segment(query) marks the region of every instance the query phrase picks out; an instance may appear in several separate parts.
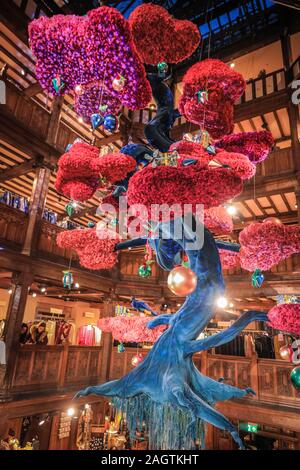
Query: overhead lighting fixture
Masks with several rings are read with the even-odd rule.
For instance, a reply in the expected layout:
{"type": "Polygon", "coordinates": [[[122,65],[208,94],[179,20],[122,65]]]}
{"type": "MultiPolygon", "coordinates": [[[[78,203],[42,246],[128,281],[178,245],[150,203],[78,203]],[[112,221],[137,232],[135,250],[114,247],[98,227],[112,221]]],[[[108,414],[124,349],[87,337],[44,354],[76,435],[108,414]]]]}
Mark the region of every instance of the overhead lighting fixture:
{"type": "Polygon", "coordinates": [[[75,409],[73,408],[69,408],[67,411],[67,415],[70,417],[72,417],[75,413],[75,409]]]}
{"type": "Polygon", "coordinates": [[[182,305],[179,303],[177,303],[177,307],[180,307],[182,305]]]}
{"type": "Polygon", "coordinates": [[[226,297],[219,297],[216,302],[217,307],[220,308],[226,308],[228,304],[228,299],[227,301],[226,297]]]}
{"type": "Polygon", "coordinates": [[[80,286],[79,283],[76,282],[74,285],[74,286],[77,290],[80,286]]]}
{"type": "Polygon", "coordinates": [[[41,426],[45,423],[45,419],[43,419],[39,421],[38,425],[41,426]]]}
{"type": "Polygon", "coordinates": [[[32,297],[36,297],[37,295],[34,291],[32,294],[32,297]]]}
{"type": "Polygon", "coordinates": [[[90,409],[90,405],[89,404],[85,404],[85,409],[90,409]]]}
{"type": "Polygon", "coordinates": [[[232,304],[231,302],[229,305],[230,308],[233,308],[234,306],[233,302],[232,304]]]}
{"type": "Polygon", "coordinates": [[[237,210],[235,206],[231,205],[229,206],[228,207],[227,205],[226,210],[229,215],[235,215],[237,212],[237,210]]]}
{"type": "Polygon", "coordinates": [[[12,294],[12,289],[9,289],[8,292],[10,294],[12,294]]]}
{"type": "Polygon", "coordinates": [[[42,293],[46,292],[46,287],[41,287],[40,290],[42,293]]]}
{"type": "Polygon", "coordinates": [[[24,76],[26,75],[26,73],[24,69],[21,69],[21,75],[24,76]]]}
{"type": "Polygon", "coordinates": [[[235,67],[235,63],[233,61],[231,64],[230,62],[230,67],[233,68],[235,67]]]}
{"type": "Polygon", "coordinates": [[[82,116],[78,117],[78,122],[82,124],[84,121],[82,117],[80,117],[82,116]]]}

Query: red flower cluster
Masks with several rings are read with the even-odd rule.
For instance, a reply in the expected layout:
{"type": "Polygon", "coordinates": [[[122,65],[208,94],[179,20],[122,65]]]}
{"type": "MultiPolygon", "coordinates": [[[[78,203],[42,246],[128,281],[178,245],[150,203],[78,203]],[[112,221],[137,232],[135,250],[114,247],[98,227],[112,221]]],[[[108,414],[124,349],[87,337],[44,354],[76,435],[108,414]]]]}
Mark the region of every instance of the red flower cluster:
{"type": "Polygon", "coordinates": [[[99,157],[99,148],[85,143],[74,143],[70,150],[61,156],[58,163],[58,168],[57,177],[55,185],[57,191],[77,201],[84,201],[90,198],[99,187],[109,185],[126,177],[128,173],[134,170],[136,163],[133,158],[124,154],[107,154],[99,157]]]}
{"type": "Polygon", "coordinates": [[[180,99],[179,108],[181,114],[185,116],[187,120],[201,126],[201,128],[207,130],[213,138],[217,139],[221,137],[225,134],[229,134],[233,129],[233,104],[243,93],[245,89],[245,82],[241,74],[234,71],[227,65],[220,60],[212,59],[207,59],[194,65],[188,70],[183,79],[183,94],[180,99]],[[197,94],[201,91],[208,91],[208,100],[203,102],[199,100],[197,94]]]}
{"type": "Polygon", "coordinates": [[[204,225],[215,234],[225,234],[233,232],[233,223],[232,219],[224,207],[220,206],[218,207],[213,207],[208,209],[204,211],[204,225]]]}
{"type": "Polygon", "coordinates": [[[240,266],[239,255],[239,253],[221,249],[220,248],[219,252],[222,268],[223,270],[232,269],[240,266]]]}
{"type": "Polygon", "coordinates": [[[225,149],[229,152],[236,152],[241,153],[247,156],[252,163],[256,164],[261,162],[267,158],[274,145],[274,140],[270,131],[261,131],[259,132],[245,132],[234,134],[224,136],[220,141],[216,142],[216,147],[225,149]]]}
{"type": "Polygon", "coordinates": [[[123,342],[146,342],[155,343],[156,341],[161,335],[166,328],[164,324],[153,329],[149,329],[146,324],[150,321],[149,317],[125,316],[117,316],[115,317],[111,317],[101,318],[98,322],[99,328],[104,332],[111,332],[114,339],[123,342]]]}
{"type": "Polygon", "coordinates": [[[291,303],[287,304],[281,304],[277,305],[270,310],[268,314],[269,324],[271,327],[282,331],[298,335],[300,335],[300,304],[296,303],[291,303]]]}
{"type": "Polygon", "coordinates": [[[274,265],[290,256],[291,254],[300,252],[300,226],[286,226],[271,219],[267,220],[262,223],[252,223],[245,228],[239,235],[239,239],[241,246],[240,255],[241,267],[249,271],[254,271],[255,269],[268,270],[274,265]]]}
{"type": "Polygon", "coordinates": [[[129,205],[138,204],[143,204],[150,209],[152,204],[176,204],[180,205],[187,204],[192,204],[194,210],[196,204],[204,204],[206,208],[218,206],[239,194],[242,190],[242,180],[235,173],[232,169],[219,167],[209,167],[205,168],[197,164],[184,167],[180,167],[160,166],[156,168],[149,166],[138,172],[130,178],[127,194],[129,205]]]}
{"type": "Polygon", "coordinates": [[[193,53],[200,43],[200,33],[198,27],[191,22],[186,20],[178,20],[173,18],[163,7],[149,3],[144,5],[138,6],[131,14],[129,18],[130,25],[135,45],[141,60],[146,63],[155,65],[161,62],[178,63],[189,57],[193,53]]]}
{"type": "Polygon", "coordinates": [[[90,116],[100,104],[101,99],[98,95],[98,102],[92,102],[90,85],[98,82],[105,91],[105,104],[116,106],[116,102],[131,109],[143,109],[151,99],[151,88],[146,76],[144,68],[135,49],[128,22],[117,9],[104,6],[88,12],[87,16],[63,15],[56,15],[50,18],[42,17],[31,22],[29,26],[30,45],[37,59],[36,70],[37,77],[43,88],[54,94],[64,94],[74,90],[76,85],[82,85],[83,89],[87,86],[87,98],[83,95],[77,105],[85,114],[90,116]],[[120,76],[124,77],[124,87],[120,90],[115,90],[113,86],[113,80],[120,76]],[[58,80],[64,85],[60,89],[55,90],[53,86],[53,80],[58,80]]]}
{"type": "Polygon", "coordinates": [[[116,263],[118,254],[115,250],[115,246],[119,241],[119,236],[118,234],[107,229],[103,229],[102,237],[101,239],[97,236],[95,229],[80,229],[65,231],[58,234],[56,239],[58,247],[75,249],[79,257],[80,263],[83,267],[95,270],[112,268],[116,263]]]}
{"type": "Polygon", "coordinates": [[[181,140],[176,142],[172,144],[169,151],[177,150],[179,156],[178,163],[180,164],[183,160],[192,158],[197,160],[197,165],[202,167],[206,167],[213,157],[213,155],[210,155],[200,143],[185,140],[181,140]]]}

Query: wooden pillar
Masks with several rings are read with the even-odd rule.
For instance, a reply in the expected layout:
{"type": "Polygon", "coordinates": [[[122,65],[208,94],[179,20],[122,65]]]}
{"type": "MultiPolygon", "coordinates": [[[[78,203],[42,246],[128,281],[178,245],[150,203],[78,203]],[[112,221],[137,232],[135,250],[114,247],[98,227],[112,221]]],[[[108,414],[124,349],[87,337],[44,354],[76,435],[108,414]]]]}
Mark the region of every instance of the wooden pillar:
{"type": "Polygon", "coordinates": [[[47,195],[51,173],[50,169],[44,168],[40,168],[36,170],[35,178],[33,185],[31,198],[30,203],[29,217],[25,240],[23,245],[22,254],[30,256],[33,250],[37,248],[38,237],[47,195]]]}
{"type": "MultiPolygon", "coordinates": [[[[100,381],[105,382],[109,379],[110,371],[110,366],[113,342],[111,333],[102,332],[101,344],[102,346],[102,358],[100,372],[100,381]]],[[[106,317],[113,316],[113,304],[109,301],[104,303],[104,308],[100,318],[106,317]]]]}
{"type": "Polygon", "coordinates": [[[49,145],[56,146],[57,140],[58,131],[60,122],[60,117],[63,104],[63,96],[61,96],[54,99],[53,102],[51,115],[48,128],[46,141],[49,145]]]}
{"type": "Polygon", "coordinates": [[[7,363],[3,389],[0,393],[0,400],[9,399],[9,391],[11,387],[16,359],[19,347],[19,338],[29,289],[33,280],[33,277],[31,273],[24,272],[22,273],[14,273],[12,279],[12,293],[9,302],[4,333],[6,348],[6,361],[7,363]]]}

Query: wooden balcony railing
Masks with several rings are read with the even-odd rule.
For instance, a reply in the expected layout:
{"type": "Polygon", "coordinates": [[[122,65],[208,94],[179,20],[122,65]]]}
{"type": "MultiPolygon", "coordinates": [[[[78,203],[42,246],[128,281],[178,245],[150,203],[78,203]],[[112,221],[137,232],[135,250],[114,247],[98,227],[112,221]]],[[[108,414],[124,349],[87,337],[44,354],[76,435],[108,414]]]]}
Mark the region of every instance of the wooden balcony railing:
{"type": "MultiPolygon", "coordinates": [[[[216,355],[205,353],[194,355],[194,361],[198,369],[204,374],[216,380],[222,377],[225,379],[225,383],[231,385],[241,388],[252,387],[257,395],[251,399],[260,401],[299,407],[300,403],[300,392],[297,392],[292,385],[289,378],[290,373],[294,366],[291,364],[281,360],[259,359],[255,356],[252,358],[233,356],[216,355]]],[[[111,380],[120,378],[132,369],[131,360],[136,353],[136,348],[126,348],[124,353],[118,353],[117,348],[113,348],[110,366],[110,378],[111,380]]],[[[138,350],[145,357],[148,352],[147,350],[138,350]]]]}
{"type": "Polygon", "coordinates": [[[17,395],[41,392],[58,392],[68,388],[78,388],[98,383],[102,381],[101,373],[102,347],[71,346],[67,345],[61,346],[56,346],[24,345],[19,348],[16,362],[15,362],[11,394],[17,395]]]}

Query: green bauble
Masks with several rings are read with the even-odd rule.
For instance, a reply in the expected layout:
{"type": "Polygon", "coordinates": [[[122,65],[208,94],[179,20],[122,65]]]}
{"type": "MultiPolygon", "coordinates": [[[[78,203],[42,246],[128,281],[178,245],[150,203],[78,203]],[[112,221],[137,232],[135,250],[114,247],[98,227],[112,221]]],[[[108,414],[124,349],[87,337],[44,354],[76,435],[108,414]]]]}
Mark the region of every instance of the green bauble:
{"type": "Polygon", "coordinates": [[[147,265],[141,265],[138,270],[138,273],[140,277],[147,277],[151,276],[152,272],[151,266],[147,265]]]}
{"type": "Polygon", "coordinates": [[[300,390],[300,366],[297,366],[292,370],[290,375],[290,379],[293,385],[296,390],[300,390]]]}

